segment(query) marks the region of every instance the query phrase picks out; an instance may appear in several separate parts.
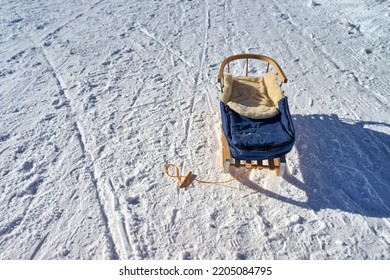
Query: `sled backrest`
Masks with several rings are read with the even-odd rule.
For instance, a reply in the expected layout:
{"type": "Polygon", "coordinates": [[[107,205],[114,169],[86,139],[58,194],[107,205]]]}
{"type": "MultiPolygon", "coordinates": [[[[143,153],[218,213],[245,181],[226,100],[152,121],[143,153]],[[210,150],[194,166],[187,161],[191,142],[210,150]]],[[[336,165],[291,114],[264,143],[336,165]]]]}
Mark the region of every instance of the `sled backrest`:
{"type": "Polygon", "coordinates": [[[249,63],[249,59],[255,59],[263,61],[267,63],[267,67],[266,72],[270,71],[269,70],[269,66],[271,65],[276,71],[276,73],[281,81],[280,85],[281,87],[282,83],[287,83],[287,78],[278,63],[274,60],[273,59],[263,55],[257,54],[236,54],[238,55],[233,55],[223,60],[220,66],[218,76],[218,82],[219,82],[221,86],[221,91],[223,88],[223,80],[224,72],[227,65],[227,72],[230,73],[230,63],[233,61],[242,59],[246,59],[246,76],[248,76],[249,63]]]}

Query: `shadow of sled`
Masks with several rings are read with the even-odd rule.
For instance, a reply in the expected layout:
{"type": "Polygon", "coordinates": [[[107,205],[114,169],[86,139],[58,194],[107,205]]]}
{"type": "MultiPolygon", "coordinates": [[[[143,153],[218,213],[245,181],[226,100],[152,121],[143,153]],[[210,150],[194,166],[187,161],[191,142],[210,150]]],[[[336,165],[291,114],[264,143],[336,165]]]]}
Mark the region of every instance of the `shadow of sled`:
{"type": "Polygon", "coordinates": [[[303,182],[291,175],[285,175],[284,179],[306,193],[307,202],[300,202],[264,189],[247,178],[241,178],[240,182],[252,189],[280,201],[316,211],[329,208],[374,217],[390,217],[390,135],[377,130],[390,131],[390,125],[380,123],[360,121],[356,122],[340,120],[337,115],[294,115],[293,118],[296,131],[296,138],[295,147],[298,153],[299,161],[299,168],[302,174],[303,182]]]}

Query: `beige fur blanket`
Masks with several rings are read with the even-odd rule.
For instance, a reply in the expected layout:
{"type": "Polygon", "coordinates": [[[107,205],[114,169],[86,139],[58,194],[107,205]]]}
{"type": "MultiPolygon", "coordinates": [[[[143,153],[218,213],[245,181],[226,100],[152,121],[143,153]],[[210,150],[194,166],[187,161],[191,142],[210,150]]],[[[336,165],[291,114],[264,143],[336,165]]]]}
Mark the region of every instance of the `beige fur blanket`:
{"type": "Polygon", "coordinates": [[[270,118],[278,114],[278,101],[284,97],[282,89],[278,84],[277,76],[273,72],[269,72],[263,77],[234,77],[230,74],[227,74],[224,79],[224,86],[221,98],[224,103],[239,114],[255,119],[263,119],[270,118]]]}

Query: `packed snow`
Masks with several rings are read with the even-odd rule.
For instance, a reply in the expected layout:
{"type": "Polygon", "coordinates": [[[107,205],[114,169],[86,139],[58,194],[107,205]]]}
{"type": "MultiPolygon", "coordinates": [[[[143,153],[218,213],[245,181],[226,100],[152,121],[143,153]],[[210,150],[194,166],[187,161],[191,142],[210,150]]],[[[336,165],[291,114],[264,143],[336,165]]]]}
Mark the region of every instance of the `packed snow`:
{"type": "MultiPolygon", "coordinates": [[[[390,73],[390,2],[375,0],[258,1],[218,0],[193,1],[181,0],[160,1],[92,0],[2,1],[0,29],[0,259],[354,259],[390,259],[390,73]],[[283,88],[288,97],[296,131],[295,147],[287,156],[289,173],[282,178],[266,170],[255,170],[237,181],[221,185],[210,185],[193,182],[188,188],[179,190],[175,181],[163,174],[163,167],[169,163],[177,164],[182,174],[192,171],[200,180],[221,181],[230,179],[231,175],[222,173],[219,107],[220,90],[217,83],[218,68],[224,58],[237,53],[255,53],[270,56],[280,64],[289,80],[283,88]]],[[[252,74],[263,71],[260,67],[249,69],[252,74]]],[[[235,70],[245,69],[245,64],[237,64],[235,70]]],[[[233,176],[240,174],[241,170],[231,170],[233,176]]]]}

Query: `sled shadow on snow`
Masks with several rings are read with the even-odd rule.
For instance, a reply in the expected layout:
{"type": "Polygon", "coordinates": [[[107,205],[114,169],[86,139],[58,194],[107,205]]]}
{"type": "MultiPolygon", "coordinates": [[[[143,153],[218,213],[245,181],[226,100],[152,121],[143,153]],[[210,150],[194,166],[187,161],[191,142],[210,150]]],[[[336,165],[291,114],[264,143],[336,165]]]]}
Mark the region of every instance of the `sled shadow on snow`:
{"type": "Polygon", "coordinates": [[[390,125],[381,123],[359,121],[359,122],[344,121],[336,115],[294,115],[293,117],[296,134],[295,147],[298,153],[299,161],[299,169],[302,175],[302,181],[290,174],[284,176],[285,180],[306,193],[307,200],[303,202],[292,199],[267,190],[246,178],[241,178],[240,182],[252,189],[280,201],[316,211],[323,209],[335,209],[347,212],[373,217],[390,217],[390,135],[377,131],[378,127],[390,132],[390,125]]]}

